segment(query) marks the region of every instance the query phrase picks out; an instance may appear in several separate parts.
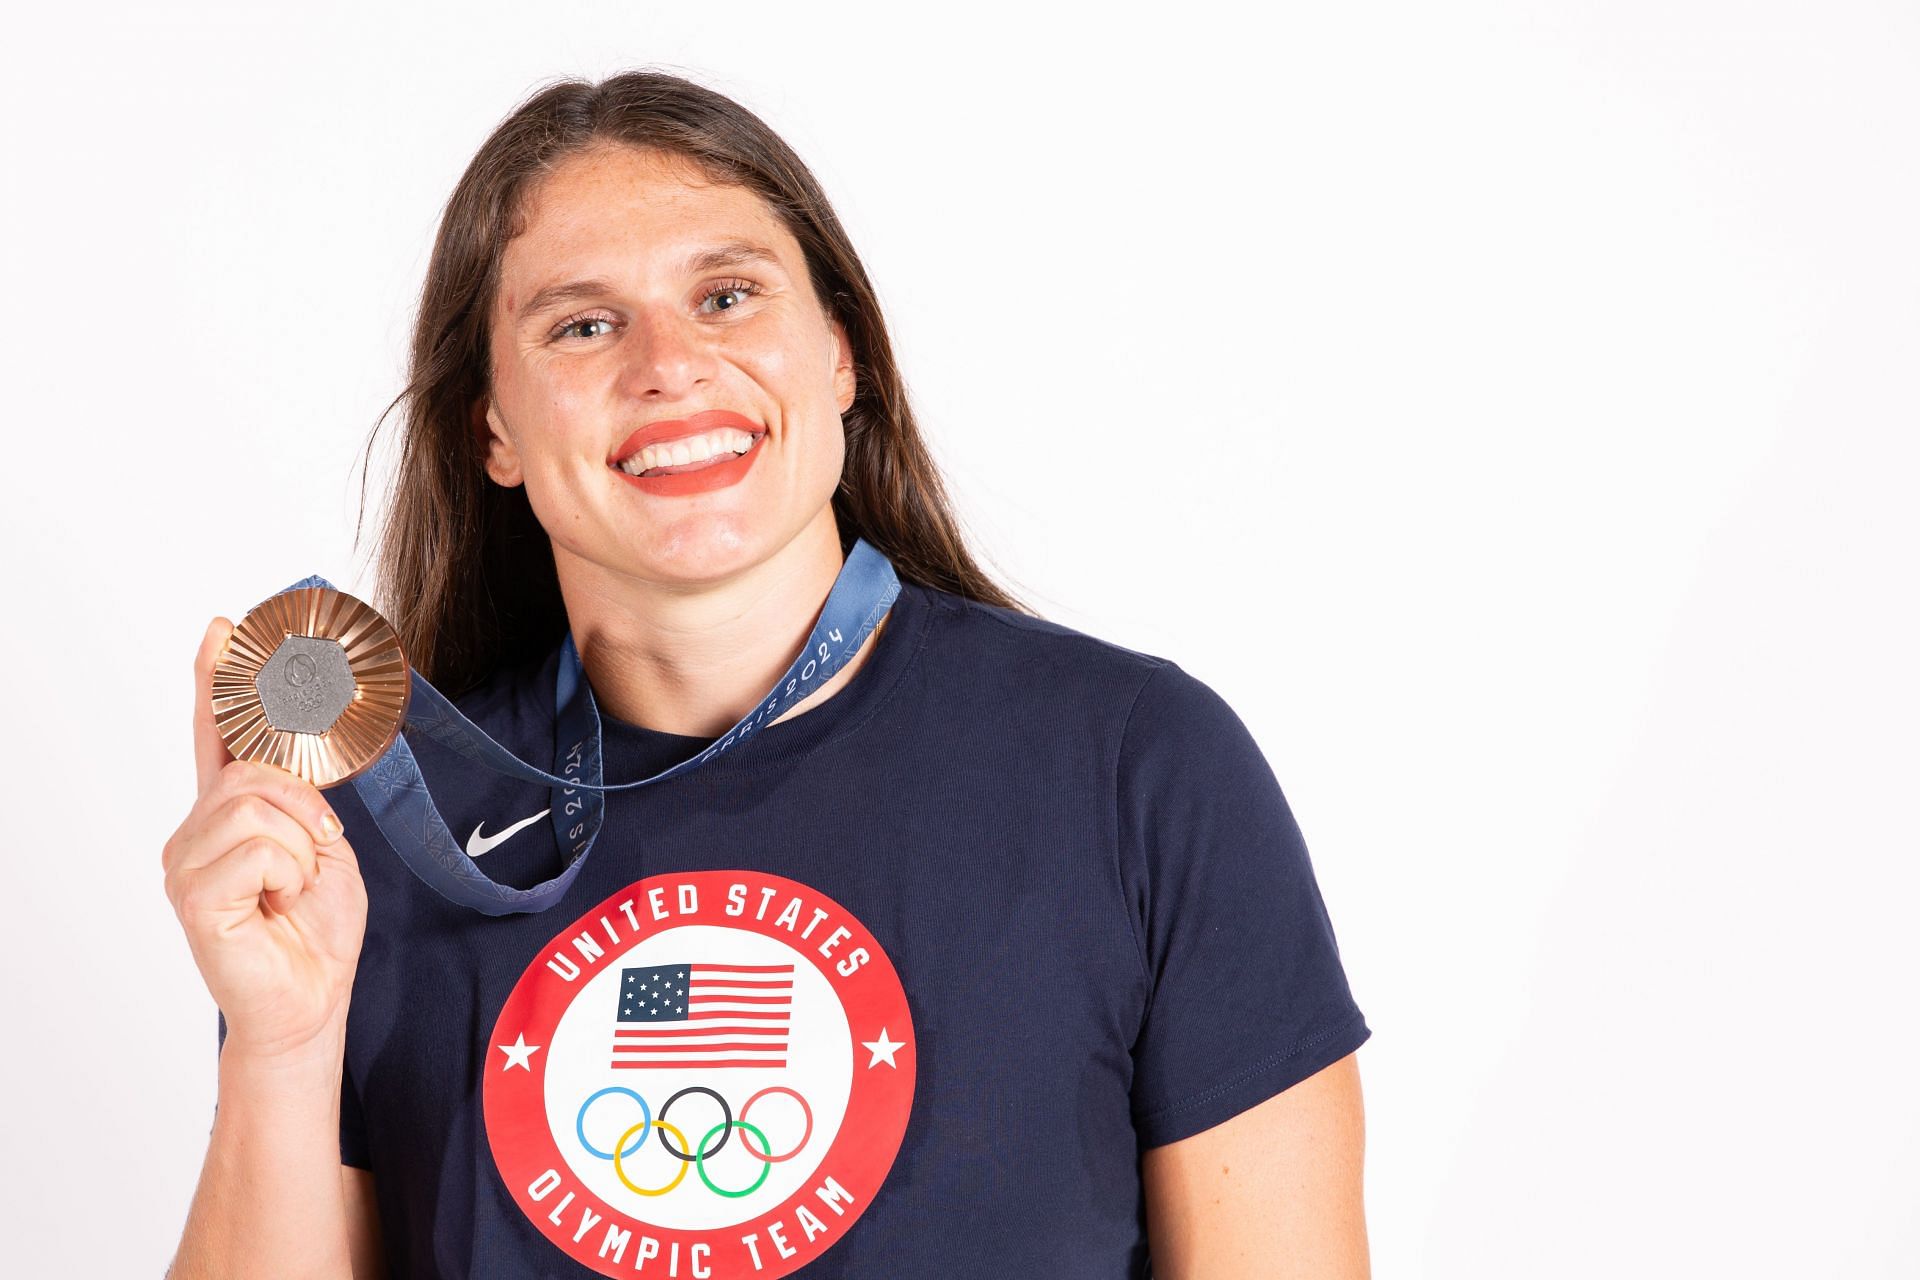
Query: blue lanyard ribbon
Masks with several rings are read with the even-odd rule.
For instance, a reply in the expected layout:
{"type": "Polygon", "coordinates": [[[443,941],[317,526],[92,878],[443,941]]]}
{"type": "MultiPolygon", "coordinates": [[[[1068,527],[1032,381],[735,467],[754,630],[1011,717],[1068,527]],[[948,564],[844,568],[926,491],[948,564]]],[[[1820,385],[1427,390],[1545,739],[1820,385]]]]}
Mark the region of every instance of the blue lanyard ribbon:
{"type": "MultiPolygon", "coordinates": [[[[384,836],[415,875],[450,901],[490,916],[543,911],[558,903],[582,868],[604,821],[605,793],[645,786],[691,771],[744,742],[783,711],[832,678],[858,650],[900,593],[900,583],[888,558],[863,539],[856,539],[840,570],[807,643],[778,682],[752,711],[703,751],[648,778],[613,784],[604,783],[601,720],[570,630],[562,645],[555,694],[557,755],[552,774],[527,763],[485,733],[411,668],[411,694],[404,729],[376,762],[351,781],[384,836]],[[433,802],[404,731],[414,730],[497,772],[551,787],[551,821],[566,867],[556,876],[525,890],[501,884],[488,877],[462,849],[433,802]]],[[[316,574],[284,588],[335,587],[316,574]]]]}

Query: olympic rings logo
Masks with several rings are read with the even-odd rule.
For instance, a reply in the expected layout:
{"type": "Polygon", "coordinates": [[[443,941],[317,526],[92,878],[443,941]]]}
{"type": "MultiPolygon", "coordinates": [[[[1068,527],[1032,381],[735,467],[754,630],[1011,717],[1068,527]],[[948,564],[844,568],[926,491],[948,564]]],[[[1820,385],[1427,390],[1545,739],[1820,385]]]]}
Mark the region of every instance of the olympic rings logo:
{"type": "Polygon", "coordinates": [[[799,1092],[785,1086],[767,1086],[748,1098],[736,1119],[724,1096],[705,1086],[688,1086],[671,1095],[656,1118],[639,1092],[617,1085],[598,1090],[583,1101],[576,1115],[576,1135],[582,1147],[597,1159],[610,1160],[621,1183],[639,1195],[653,1197],[668,1194],[683,1181],[690,1164],[712,1193],[729,1198],[743,1198],[756,1190],[767,1180],[773,1165],[793,1158],[807,1145],[814,1124],[810,1106],[799,1092]],[[799,1103],[805,1117],[805,1129],[798,1143],[788,1152],[775,1156],[765,1132],[745,1119],[753,1104],[769,1094],[786,1094],[799,1103]],[[640,1105],[644,1119],[623,1132],[610,1153],[596,1148],[586,1136],[585,1116],[595,1101],[610,1094],[624,1094],[640,1105]],[[759,1176],[744,1189],[730,1190],[717,1185],[705,1172],[704,1162],[726,1148],[735,1127],[743,1131],[739,1146],[762,1164],[759,1176]],[[675,1176],[661,1187],[648,1189],[635,1184],[624,1170],[623,1161],[638,1153],[652,1130],[658,1130],[661,1147],[681,1163],[675,1176]],[[665,1119],[677,1100],[693,1093],[705,1094],[718,1103],[725,1117],[696,1143],[689,1143],[682,1130],[665,1119]],[[745,1134],[755,1134],[762,1150],[755,1150],[745,1134]],[[718,1133],[720,1141],[709,1150],[706,1143],[718,1133]],[[668,1141],[669,1133],[680,1143],[678,1149],[668,1141]]]}

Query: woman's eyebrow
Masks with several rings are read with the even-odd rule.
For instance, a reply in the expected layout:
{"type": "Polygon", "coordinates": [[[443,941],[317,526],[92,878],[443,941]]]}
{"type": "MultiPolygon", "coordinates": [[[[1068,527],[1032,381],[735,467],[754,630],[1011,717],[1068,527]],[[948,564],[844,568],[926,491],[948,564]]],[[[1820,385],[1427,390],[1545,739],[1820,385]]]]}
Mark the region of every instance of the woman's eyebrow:
{"type": "MultiPolygon", "coordinates": [[[[778,256],[770,248],[745,241],[735,240],[692,252],[680,265],[680,274],[694,274],[728,267],[759,263],[777,267],[781,265],[778,256]]],[[[538,290],[519,311],[517,319],[524,320],[552,307],[579,299],[602,295],[613,291],[614,286],[604,279],[592,278],[553,284],[538,290]]]]}
{"type": "Polygon", "coordinates": [[[690,254],[681,267],[682,274],[692,274],[725,267],[758,262],[779,267],[781,261],[771,249],[745,241],[734,240],[690,254]]]}

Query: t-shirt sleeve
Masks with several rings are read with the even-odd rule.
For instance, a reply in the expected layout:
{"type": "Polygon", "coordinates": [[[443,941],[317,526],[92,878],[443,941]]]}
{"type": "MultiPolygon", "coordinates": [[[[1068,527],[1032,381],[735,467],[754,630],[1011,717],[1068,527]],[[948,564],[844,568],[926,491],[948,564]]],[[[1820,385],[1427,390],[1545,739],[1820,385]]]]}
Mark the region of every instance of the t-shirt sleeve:
{"type": "Polygon", "coordinates": [[[1133,1050],[1132,1113],[1141,1148],[1173,1142],[1217,1125],[1348,1055],[1371,1033],[1351,994],[1301,830],[1271,768],[1241,719],[1210,687],[1167,660],[1140,688],[1121,739],[1116,784],[1121,881],[1149,987],[1146,1008],[1133,1050]]]}
{"type": "MultiPolygon", "coordinates": [[[[343,1067],[340,1125],[341,1163],[367,1169],[372,1167],[365,1135],[365,1123],[357,1091],[354,1087],[350,1075],[343,1067]]],[[[223,1047],[227,1032],[223,1012],[217,1010],[217,1034],[216,1057],[223,1047]]]]}

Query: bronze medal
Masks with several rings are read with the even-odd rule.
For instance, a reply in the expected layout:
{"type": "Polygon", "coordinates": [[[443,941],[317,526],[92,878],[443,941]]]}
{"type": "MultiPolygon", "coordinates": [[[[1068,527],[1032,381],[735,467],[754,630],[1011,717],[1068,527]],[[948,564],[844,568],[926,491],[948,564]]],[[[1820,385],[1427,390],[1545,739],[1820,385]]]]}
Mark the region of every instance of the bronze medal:
{"type": "Polygon", "coordinates": [[[386,754],[404,723],[411,696],[411,674],[397,633],[382,615],[361,600],[335,589],[315,586],[282,591],[257,605],[238,623],[212,673],[211,702],[217,729],[233,757],[274,764],[322,788],[351,779],[386,754]]]}

